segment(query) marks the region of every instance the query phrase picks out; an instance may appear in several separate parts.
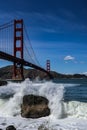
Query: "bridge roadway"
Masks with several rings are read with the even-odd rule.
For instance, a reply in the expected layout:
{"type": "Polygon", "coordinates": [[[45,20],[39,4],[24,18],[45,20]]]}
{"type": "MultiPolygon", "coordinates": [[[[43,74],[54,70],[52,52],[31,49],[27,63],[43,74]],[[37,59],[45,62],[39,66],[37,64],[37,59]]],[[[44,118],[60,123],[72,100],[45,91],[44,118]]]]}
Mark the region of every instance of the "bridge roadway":
{"type": "Polygon", "coordinates": [[[23,59],[21,59],[17,57],[15,57],[11,55],[4,52],[0,51],[0,58],[6,60],[17,63],[22,64],[24,66],[28,66],[36,69],[44,72],[48,74],[47,75],[51,78],[52,78],[52,75],[47,71],[41,67],[38,66],[32,63],[28,62],[23,59]]]}

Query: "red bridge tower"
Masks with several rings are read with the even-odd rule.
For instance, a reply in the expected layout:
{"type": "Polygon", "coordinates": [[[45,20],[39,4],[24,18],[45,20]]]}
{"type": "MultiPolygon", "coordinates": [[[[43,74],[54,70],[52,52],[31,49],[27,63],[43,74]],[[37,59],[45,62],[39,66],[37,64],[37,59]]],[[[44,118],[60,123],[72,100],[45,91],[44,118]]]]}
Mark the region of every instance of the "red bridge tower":
{"type": "Polygon", "coordinates": [[[50,60],[47,60],[46,67],[46,69],[49,73],[50,71],[50,60]]]}
{"type": "MultiPolygon", "coordinates": [[[[18,57],[22,59],[23,59],[23,20],[14,20],[14,57],[18,57]]],[[[16,80],[20,80],[24,79],[23,72],[23,65],[19,63],[15,63],[14,61],[14,66],[13,70],[14,68],[13,73],[13,79],[16,80]]]]}

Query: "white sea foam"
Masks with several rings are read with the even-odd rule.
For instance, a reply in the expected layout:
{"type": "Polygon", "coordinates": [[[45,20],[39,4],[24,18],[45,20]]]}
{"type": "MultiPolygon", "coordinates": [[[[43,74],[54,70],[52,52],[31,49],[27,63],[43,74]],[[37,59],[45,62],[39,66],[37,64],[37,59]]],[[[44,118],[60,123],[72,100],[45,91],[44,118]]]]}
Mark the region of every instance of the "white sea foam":
{"type": "Polygon", "coordinates": [[[0,88],[0,95],[2,95],[2,93],[8,95],[8,94],[10,95],[14,93],[13,97],[10,98],[6,100],[7,99],[0,99],[0,115],[10,116],[19,115],[20,115],[20,104],[21,106],[23,96],[29,94],[33,94],[42,96],[46,97],[49,101],[49,106],[51,110],[51,116],[54,116],[56,118],[62,118],[66,115],[67,116],[87,117],[87,111],[85,109],[87,106],[87,104],[86,103],[76,102],[75,101],[69,102],[64,103],[63,100],[63,95],[64,87],[71,85],[70,86],[70,87],[74,85],[70,84],[56,84],[51,82],[39,83],[33,83],[28,79],[27,78],[24,82],[20,83],[11,83],[11,82],[6,86],[0,88]]]}
{"type": "Polygon", "coordinates": [[[71,102],[64,103],[65,109],[66,109],[66,113],[67,117],[71,117],[84,118],[86,119],[87,117],[87,103],[74,101],[69,101],[71,102]]]}
{"type": "MultiPolygon", "coordinates": [[[[51,114],[55,116],[57,117],[55,118],[60,118],[62,113],[61,108],[62,110],[62,100],[61,102],[63,95],[63,86],[62,84],[58,85],[54,83],[50,82],[42,83],[33,83],[27,79],[28,80],[26,80],[22,83],[21,84],[11,83],[6,86],[5,89],[3,88],[0,90],[4,89],[5,91],[3,93],[9,94],[13,93],[13,91],[15,92],[14,96],[12,97],[8,100],[6,100],[6,103],[2,98],[0,102],[1,102],[0,113],[0,114],[4,113],[2,114],[6,116],[11,116],[20,114],[20,104],[22,103],[22,99],[24,95],[28,94],[32,94],[39,95],[46,97],[49,101],[49,106],[51,110],[51,114]],[[13,87],[13,90],[12,91],[9,91],[7,90],[11,88],[9,87],[13,87]]],[[[1,92],[2,94],[2,91],[1,92]]]]}
{"type": "MultiPolygon", "coordinates": [[[[1,125],[0,125],[4,130],[6,126],[11,124],[15,125],[18,130],[22,129],[23,130],[30,130],[28,129],[34,130],[38,130],[38,127],[43,124],[44,124],[45,127],[49,128],[49,130],[53,129],[52,128],[56,130],[85,130],[81,127],[84,126],[83,128],[87,127],[87,125],[85,124],[87,117],[87,112],[86,107],[87,109],[87,105],[86,103],[76,102],[75,101],[69,102],[63,102],[63,96],[64,88],[68,85],[66,84],[58,84],[50,82],[36,83],[31,82],[28,78],[24,82],[20,83],[13,83],[9,82],[8,85],[4,86],[5,87],[0,87],[0,95],[5,94],[9,95],[14,94],[13,97],[8,98],[10,99],[0,99],[0,122],[3,122],[7,124],[5,126],[1,125]],[[20,105],[21,105],[23,96],[27,94],[31,94],[40,95],[46,97],[49,101],[49,107],[51,110],[51,114],[50,116],[38,119],[23,119],[20,115],[20,110],[21,112],[20,105]],[[75,118],[74,120],[70,118],[75,118]],[[81,117],[81,121],[80,119],[81,117]]],[[[4,123],[0,123],[1,124],[3,124],[4,123]]],[[[69,83],[68,86],[69,88],[69,83]]],[[[72,86],[71,84],[70,87],[72,86]]]]}

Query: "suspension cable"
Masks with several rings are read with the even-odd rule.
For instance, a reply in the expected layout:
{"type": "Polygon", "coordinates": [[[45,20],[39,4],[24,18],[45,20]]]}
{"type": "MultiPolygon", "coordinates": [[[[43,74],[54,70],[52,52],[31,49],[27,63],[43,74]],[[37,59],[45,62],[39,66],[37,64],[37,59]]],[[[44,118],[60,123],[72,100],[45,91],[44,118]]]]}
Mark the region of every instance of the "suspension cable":
{"type": "Polygon", "coordinates": [[[2,51],[9,53],[9,51],[12,55],[12,48],[11,50],[12,44],[12,42],[11,42],[13,35],[13,27],[14,23],[12,19],[11,21],[2,25],[0,25],[0,50],[4,50],[2,51]]]}
{"type": "Polygon", "coordinates": [[[0,28],[0,31],[7,28],[11,27],[13,24],[11,24],[0,28]]]}
{"type": "Polygon", "coordinates": [[[14,25],[13,20],[11,20],[11,21],[2,25],[0,25],[0,31],[4,29],[8,28],[13,25],[14,25]]]}
{"type": "Polygon", "coordinates": [[[6,26],[14,22],[13,21],[13,20],[10,21],[4,24],[0,25],[0,28],[4,26],[6,26]]]}
{"type": "MultiPolygon", "coordinates": [[[[24,45],[25,49],[24,47],[25,51],[24,50],[25,54],[27,52],[28,55],[31,59],[34,64],[35,64],[35,62],[30,54],[30,51],[29,53],[28,48],[24,42],[24,45]]],[[[29,58],[29,60],[30,60],[30,59],[29,58]]]]}
{"type": "MultiPolygon", "coordinates": [[[[27,38],[29,42],[29,44],[31,48],[36,61],[40,67],[40,64],[36,57],[35,53],[31,44],[29,36],[26,29],[25,24],[24,25],[24,30],[27,38]]],[[[30,52],[28,51],[27,49],[28,53],[30,52]]]]}

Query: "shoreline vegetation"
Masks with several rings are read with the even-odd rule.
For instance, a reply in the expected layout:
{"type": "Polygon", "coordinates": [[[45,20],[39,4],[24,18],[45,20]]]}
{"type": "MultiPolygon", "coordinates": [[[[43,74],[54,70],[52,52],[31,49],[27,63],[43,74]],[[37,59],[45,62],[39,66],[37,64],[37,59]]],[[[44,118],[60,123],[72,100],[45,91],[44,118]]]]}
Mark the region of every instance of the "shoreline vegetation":
{"type": "MultiPolygon", "coordinates": [[[[49,76],[45,73],[38,70],[32,69],[25,69],[24,67],[24,79],[28,78],[32,80],[38,79],[36,80],[49,80],[49,76]]],[[[3,85],[7,84],[6,83],[6,80],[12,79],[13,70],[12,72],[13,68],[13,66],[8,66],[0,68],[0,86],[3,85]]],[[[52,75],[53,79],[86,79],[87,77],[85,74],[61,74],[54,71],[51,71],[50,74],[52,75]]]]}

